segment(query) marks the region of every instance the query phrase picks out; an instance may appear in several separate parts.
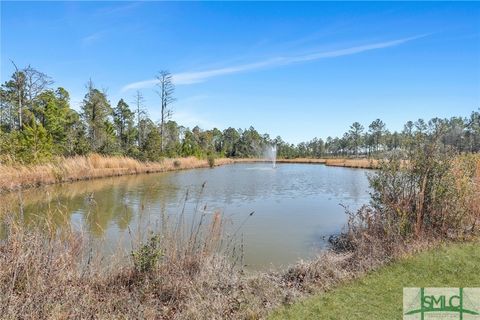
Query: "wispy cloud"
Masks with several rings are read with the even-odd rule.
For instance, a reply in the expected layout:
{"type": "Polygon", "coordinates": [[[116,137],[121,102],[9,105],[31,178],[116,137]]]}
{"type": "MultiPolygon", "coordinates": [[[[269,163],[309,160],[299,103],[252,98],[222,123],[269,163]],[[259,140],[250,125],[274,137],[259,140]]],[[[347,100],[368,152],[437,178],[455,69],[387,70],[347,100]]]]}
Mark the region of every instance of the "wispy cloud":
{"type": "MultiPolygon", "coordinates": [[[[426,34],[405,38],[350,47],[336,50],[315,52],[313,53],[294,56],[281,56],[257,62],[227,67],[201,71],[177,73],[173,75],[173,80],[176,85],[185,85],[203,82],[215,77],[257,70],[262,69],[288,65],[298,63],[314,61],[322,59],[331,58],[356,54],[368,51],[398,46],[407,42],[427,36],[426,34]]],[[[152,87],[157,83],[156,78],[127,84],[123,87],[122,91],[152,87]]]]}
{"type": "Polygon", "coordinates": [[[86,36],[81,39],[81,43],[83,46],[87,46],[92,44],[103,38],[106,32],[107,31],[103,30],[101,31],[95,32],[86,36]]]}

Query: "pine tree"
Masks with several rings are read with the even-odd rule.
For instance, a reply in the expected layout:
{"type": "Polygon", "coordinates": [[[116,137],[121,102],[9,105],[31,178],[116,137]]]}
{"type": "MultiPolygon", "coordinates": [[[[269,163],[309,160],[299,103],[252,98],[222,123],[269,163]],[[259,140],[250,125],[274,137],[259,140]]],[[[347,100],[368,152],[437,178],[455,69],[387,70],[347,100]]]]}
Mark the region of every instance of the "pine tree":
{"type": "Polygon", "coordinates": [[[23,129],[19,135],[19,159],[25,163],[38,163],[43,162],[50,159],[52,155],[53,146],[51,136],[47,132],[45,128],[41,124],[37,124],[34,120],[31,125],[24,125],[23,129]]]}
{"type": "Polygon", "coordinates": [[[91,150],[95,152],[100,152],[110,148],[106,148],[106,144],[111,144],[108,140],[110,139],[109,134],[107,131],[112,113],[112,109],[107,99],[105,94],[94,88],[93,84],[90,80],[87,86],[88,90],[82,104],[82,118],[84,121],[87,128],[87,137],[91,150]]]}
{"type": "Polygon", "coordinates": [[[130,109],[127,103],[122,99],[118,103],[116,107],[113,111],[113,119],[116,133],[117,137],[121,144],[122,149],[124,154],[128,153],[135,139],[134,117],[134,113],[130,109]]]}

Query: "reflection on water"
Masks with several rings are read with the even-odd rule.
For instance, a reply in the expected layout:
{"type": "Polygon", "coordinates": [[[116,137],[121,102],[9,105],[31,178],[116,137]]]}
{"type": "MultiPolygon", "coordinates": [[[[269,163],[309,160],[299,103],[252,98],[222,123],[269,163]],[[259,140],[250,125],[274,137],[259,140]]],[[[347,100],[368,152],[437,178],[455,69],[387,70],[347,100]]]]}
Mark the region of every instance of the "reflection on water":
{"type": "Polygon", "coordinates": [[[321,165],[297,164],[280,164],[274,169],[268,164],[236,164],[214,168],[145,175],[117,177],[52,186],[20,193],[11,193],[0,198],[0,203],[4,210],[14,212],[16,217],[28,224],[53,220],[53,226],[60,230],[68,225],[84,230],[93,238],[102,238],[110,246],[129,246],[128,237],[143,237],[149,229],[160,229],[171,216],[175,217],[183,210],[190,217],[198,206],[210,213],[221,211],[231,222],[231,226],[239,226],[250,212],[255,211],[254,215],[246,221],[241,230],[244,243],[245,263],[254,268],[285,265],[309,256],[324,243],[323,236],[339,231],[347,220],[340,203],[354,208],[368,202],[368,183],[365,170],[329,167],[321,165]]]}

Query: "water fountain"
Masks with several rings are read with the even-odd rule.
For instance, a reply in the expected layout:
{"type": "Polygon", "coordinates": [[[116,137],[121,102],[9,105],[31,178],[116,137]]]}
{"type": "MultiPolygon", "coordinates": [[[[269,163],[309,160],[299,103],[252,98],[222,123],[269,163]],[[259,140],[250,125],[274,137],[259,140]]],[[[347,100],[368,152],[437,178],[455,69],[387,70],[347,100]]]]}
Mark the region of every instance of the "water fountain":
{"type": "Polygon", "coordinates": [[[272,145],[271,149],[272,157],[272,167],[275,168],[276,166],[276,162],[277,150],[276,145],[272,145]]]}
{"type": "Polygon", "coordinates": [[[276,166],[277,146],[274,144],[270,146],[266,146],[264,153],[264,158],[272,162],[272,167],[275,168],[276,166]]]}

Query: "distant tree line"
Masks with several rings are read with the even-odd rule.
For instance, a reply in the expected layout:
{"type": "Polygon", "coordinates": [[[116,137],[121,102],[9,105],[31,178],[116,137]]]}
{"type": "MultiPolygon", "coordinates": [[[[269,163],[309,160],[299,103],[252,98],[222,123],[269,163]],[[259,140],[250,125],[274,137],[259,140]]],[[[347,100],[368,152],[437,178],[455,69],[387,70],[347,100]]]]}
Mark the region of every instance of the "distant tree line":
{"type": "Polygon", "coordinates": [[[327,137],[325,141],[321,139],[313,139],[312,141],[299,143],[295,149],[297,157],[324,157],[332,156],[355,157],[382,157],[388,152],[401,150],[406,151],[412,150],[413,146],[426,140],[436,140],[446,149],[459,153],[475,153],[480,151],[480,108],[479,111],[473,111],[469,117],[453,117],[449,119],[434,118],[428,121],[419,118],[416,122],[408,121],[404,126],[402,131],[389,131],[382,120],[376,119],[366,128],[358,122],[354,122],[342,137],[327,137]]]}
{"type": "Polygon", "coordinates": [[[62,87],[54,88],[52,78],[30,66],[20,69],[15,65],[15,71],[10,79],[0,86],[0,162],[38,163],[50,160],[54,156],[84,155],[93,152],[108,155],[124,155],[142,160],[157,161],[165,157],[206,156],[233,157],[260,157],[267,146],[275,144],[277,148],[277,156],[283,158],[310,157],[314,158],[339,156],[348,157],[377,157],[394,150],[407,150],[421,138],[429,137],[442,140],[444,147],[460,152],[478,152],[480,148],[480,112],[475,110],[469,117],[454,117],[450,119],[435,118],[428,121],[420,119],[414,122],[408,121],[401,132],[390,132],[379,118],[366,127],[357,122],[353,123],[342,137],[317,138],[295,145],[284,142],[280,136],[272,138],[267,134],[260,134],[252,127],[245,129],[228,128],[222,131],[218,129],[203,130],[197,126],[191,129],[178,124],[171,120],[174,89],[171,75],[164,70],[157,75],[160,101],[161,119],[156,123],[147,114],[142,93],[138,91],[130,104],[122,99],[112,106],[105,92],[97,88],[91,80],[87,84],[80,113],[71,108],[69,92],[62,87]]]}

